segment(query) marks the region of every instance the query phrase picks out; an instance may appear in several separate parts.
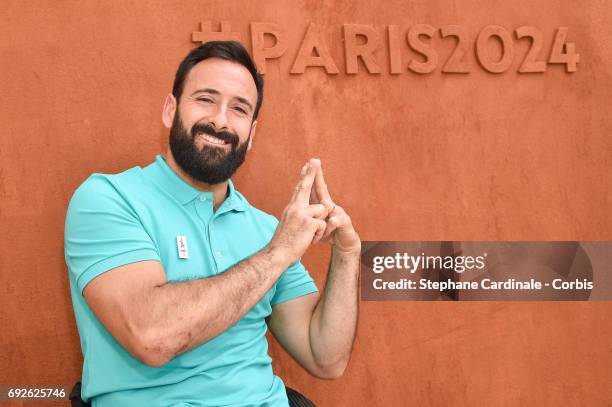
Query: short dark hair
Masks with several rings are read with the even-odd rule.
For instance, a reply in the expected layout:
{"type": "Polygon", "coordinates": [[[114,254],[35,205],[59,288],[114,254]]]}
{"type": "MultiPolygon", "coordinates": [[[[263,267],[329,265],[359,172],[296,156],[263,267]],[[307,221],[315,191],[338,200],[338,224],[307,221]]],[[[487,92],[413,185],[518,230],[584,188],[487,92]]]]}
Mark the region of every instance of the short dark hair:
{"type": "Polygon", "coordinates": [[[251,74],[255,83],[257,91],[257,100],[253,115],[253,121],[257,118],[263,99],[263,78],[257,71],[256,66],[245,48],[238,41],[209,41],[191,50],[187,56],[182,61],[179,66],[175,76],[172,92],[178,103],[183,91],[184,86],[184,82],[188,74],[195,65],[204,60],[210,58],[219,58],[238,63],[245,67],[251,74]]]}

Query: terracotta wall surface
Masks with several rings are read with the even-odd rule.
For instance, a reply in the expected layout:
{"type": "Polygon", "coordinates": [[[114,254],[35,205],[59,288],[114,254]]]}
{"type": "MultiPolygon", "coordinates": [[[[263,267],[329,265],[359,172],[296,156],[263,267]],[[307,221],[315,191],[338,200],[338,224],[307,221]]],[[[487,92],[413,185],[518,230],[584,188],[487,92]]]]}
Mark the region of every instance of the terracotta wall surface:
{"type": "MultiPolygon", "coordinates": [[[[311,156],[321,157],[332,196],[349,211],[363,240],[612,240],[611,196],[612,154],[610,102],[612,95],[612,4],[600,0],[432,1],[182,1],[0,1],[0,226],[0,386],[67,384],[79,379],[82,360],[71,304],[62,243],[64,215],[71,193],[91,172],[118,172],[136,165],[145,165],[166,148],[167,134],[161,123],[161,107],[180,59],[193,47],[192,36],[208,20],[215,31],[225,19],[250,48],[249,24],[257,22],[277,23],[288,48],[280,58],[267,60],[265,100],[253,149],[235,182],[254,205],[278,216],[287,203],[302,164],[311,156]],[[567,38],[581,58],[572,74],[561,64],[547,64],[545,73],[518,73],[531,41],[516,38],[515,28],[532,25],[543,34],[538,60],[548,60],[557,28],[568,27],[567,38]],[[505,73],[490,73],[476,60],[476,39],[484,26],[500,25],[510,32],[514,57],[505,73]],[[372,54],[382,73],[369,73],[360,59],[357,74],[347,74],[343,24],[363,24],[380,35],[380,47],[372,54]],[[290,73],[310,22],[316,25],[339,72],[330,75],[321,67],[306,67],[303,74],[290,73]],[[434,72],[419,75],[406,68],[426,59],[407,45],[404,34],[417,24],[431,25],[436,31],[431,40],[421,37],[440,57],[434,72]],[[467,34],[466,52],[469,74],[440,72],[456,45],[455,38],[441,38],[438,28],[447,25],[461,25],[467,34]],[[398,26],[400,44],[390,52],[387,32],[389,24],[398,26]],[[389,52],[399,53],[401,73],[391,73],[389,52]]],[[[612,401],[612,305],[608,302],[533,303],[363,302],[353,358],[344,378],[333,381],[314,380],[274,343],[270,346],[277,373],[289,384],[307,393],[319,406],[584,406],[609,406],[612,401]]],[[[319,284],[323,283],[329,249],[315,246],[303,259],[319,284]]],[[[494,38],[486,45],[493,62],[502,57],[498,39],[494,38]]]]}

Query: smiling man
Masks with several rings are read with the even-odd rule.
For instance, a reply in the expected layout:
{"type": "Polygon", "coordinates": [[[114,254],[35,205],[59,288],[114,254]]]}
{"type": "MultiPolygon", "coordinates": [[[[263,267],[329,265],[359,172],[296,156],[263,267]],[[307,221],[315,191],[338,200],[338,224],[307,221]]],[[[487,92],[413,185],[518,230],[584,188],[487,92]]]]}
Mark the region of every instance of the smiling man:
{"type": "Polygon", "coordinates": [[[172,93],[165,98],[162,121],[170,129],[168,153],[144,168],[136,167],[115,175],[93,174],[76,190],[68,209],[65,232],[65,256],[68,267],[74,309],[84,357],[82,397],[96,406],[288,406],[284,383],[273,374],[265,335],[268,327],[286,350],[311,374],[325,379],[341,376],[349,361],[359,309],[357,294],[360,241],[346,212],[333,202],[326,185],[319,160],[311,159],[301,168],[300,179],[279,221],[250,205],[230,181],[252,145],[263,95],[263,81],[245,49],[237,42],[209,42],[191,51],[178,67],[172,93]],[[332,258],[322,296],[299,260],[309,246],[319,241],[332,243],[332,258]]]}

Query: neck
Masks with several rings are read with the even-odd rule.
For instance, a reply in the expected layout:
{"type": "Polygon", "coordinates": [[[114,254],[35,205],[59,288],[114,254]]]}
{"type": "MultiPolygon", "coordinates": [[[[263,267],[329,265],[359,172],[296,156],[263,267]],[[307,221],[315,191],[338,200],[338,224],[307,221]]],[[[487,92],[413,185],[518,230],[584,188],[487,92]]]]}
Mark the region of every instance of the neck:
{"type": "Polygon", "coordinates": [[[176,162],[170,150],[167,151],[166,158],[166,163],[174,172],[186,182],[198,190],[205,192],[213,192],[213,199],[214,211],[218,208],[226,198],[228,194],[228,181],[216,184],[209,184],[196,180],[185,172],[176,162]]]}

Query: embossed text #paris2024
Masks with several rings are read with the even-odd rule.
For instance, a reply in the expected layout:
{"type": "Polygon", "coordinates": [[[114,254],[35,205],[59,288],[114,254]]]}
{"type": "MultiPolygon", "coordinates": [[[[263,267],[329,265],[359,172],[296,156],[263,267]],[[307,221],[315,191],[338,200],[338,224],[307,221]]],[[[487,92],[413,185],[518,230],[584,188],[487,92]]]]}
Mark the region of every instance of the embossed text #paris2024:
{"type": "MultiPolygon", "coordinates": [[[[396,25],[388,25],[383,28],[360,24],[343,24],[342,35],[344,59],[344,70],[346,74],[356,74],[363,71],[373,74],[381,74],[385,65],[385,71],[391,74],[410,72],[417,74],[429,74],[434,72],[467,74],[474,70],[473,58],[484,71],[496,74],[507,72],[516,58],[523,58],[516,71],[521,74],[546,72],[550,65],[565,65],[565,72],[575,72],[580,59],[575,43],[567,41],[569,27],[559,27],[549,37],[535,26],[520,26],[511,31],[499,25],[489,25],[480,29],[476,35],[470,36],[468,28],[462,25],[445,25],[437,28],[427,24],[416,24],[406,29],[396,25]],[[436,47],[436,41],[454,41],[454,47],[448,56],[442,60],[436,47]],[[524,55],[518,55],[514,44],[519,41],[527,42],[528,48],[524,55]],[[403,61],[406,46],[411,54],[409,60],[403,61]],[[386,49],[387,61],[380,61],[386,49]]],[[[328,35],[321,25],[310,23],[302,37],[290,69],[290,74],[303,74],[307,68],[321,67],[328,74],[340,74],[337,61],[333,58],[327,41],[328,35]]],[[[249,24],[250,44],[253,56],[260,72],[266,74],[266,61],[283,57],[291,46],[282,27],[275,23],[254,22],[249,24]]],[[[215,40],[234,40],[243,41],[243,34],[233,31],[229,22],[222,20],[218,30],[213,30],[212,22],[201,22],[201,31],[192,33],[192,42],[204,42],[215,40]]]]}

